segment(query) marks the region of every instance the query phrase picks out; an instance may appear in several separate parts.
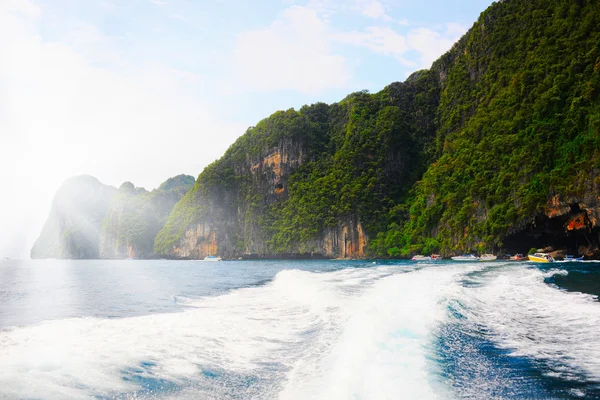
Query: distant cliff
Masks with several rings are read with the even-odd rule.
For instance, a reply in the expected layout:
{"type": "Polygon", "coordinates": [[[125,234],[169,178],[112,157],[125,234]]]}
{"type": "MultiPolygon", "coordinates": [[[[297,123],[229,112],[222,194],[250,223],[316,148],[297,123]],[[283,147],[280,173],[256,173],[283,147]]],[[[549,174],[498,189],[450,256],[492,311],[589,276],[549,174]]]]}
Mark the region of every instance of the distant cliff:
{"type": "Polygon", "coordinates": [[[377,94],[358,92],[333,105],[318,104],[276,113],[249,129],[217,162],[204,169],[192,190],[176,205],[155,241],[155,252],[164,256],[201,258],[206,255],[275,257],[295,255],[336,257],[405,256],[421,252],[450,254],[471,251],[527,251],[531,247],[554,246],[598,256],[600,245],[598,222],[598,177],[600,169],[600,1],[508,0],[492,4],[458,43],[427,70],[414,73],[405,83],[393,83],[377,94]]]}
{"type": "Polygon", "coordinates": [[[149,192],[142,188],[136,188],[129,182],[124,183],[119,189],[100,183],[96,178],[89,176],[81,176],[67,180],[56,193],[48,219],[31,251],[31,258],[56,258],[79,259],[110,258],[148,258],[153,256],[154,237],[161,228],[174,205],[194,184],[194,177],[181,175],[165,181],[158,189],[149,192]]]}
{"type": "Polygon", "coordinates": [[[112,199],[108,210],[103,222],[100,238],[100,258],[149,258],[153,257],[154,238],[165,222],[173,207],[193,185],[195,181],[192,176],[181,175],[168,180],[157,189],[149,192],[142,188],[137,188],[130,182],[123,183],[117,193],[112,199]]]}
{"type": "Polygon", "coordinates": [[[99,257],[99,240],[102,223],[108,209],[111,199],[116,192],[115,188],[100,183],[96,178],[89,176],[80,176],[66,180],[58,190],[54,198],[48,218],[39,237],[36,241],[31,251],[31,258],[59,258],[82,259],[99,257]]]}

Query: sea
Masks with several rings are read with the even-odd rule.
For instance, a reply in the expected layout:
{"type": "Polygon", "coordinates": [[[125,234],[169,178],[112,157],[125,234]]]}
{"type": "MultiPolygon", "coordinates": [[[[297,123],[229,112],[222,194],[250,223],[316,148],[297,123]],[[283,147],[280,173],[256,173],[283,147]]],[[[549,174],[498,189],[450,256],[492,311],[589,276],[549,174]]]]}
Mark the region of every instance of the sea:
{"type": "Polygon", "coordinates": [[[527,262],[443,262],[303,260],[205,262],[201,261],[141,260],[5,260],[0,262],[0,399],[460,399],[600,399],[600,262],[539,264],[527,262]]]}

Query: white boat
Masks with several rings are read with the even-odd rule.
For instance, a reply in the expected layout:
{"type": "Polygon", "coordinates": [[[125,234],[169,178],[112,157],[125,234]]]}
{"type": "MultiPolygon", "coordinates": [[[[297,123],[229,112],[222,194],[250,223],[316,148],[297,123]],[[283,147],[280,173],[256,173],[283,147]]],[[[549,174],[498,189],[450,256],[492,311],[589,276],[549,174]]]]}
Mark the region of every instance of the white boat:
{"type": "Polygon", "coordinates": [[[534,253],[536,254],[532,254],[528,255],[529,260],[534,262],[547,263],[555,262],[554,258],[549,254],[543,253],[534,253]]]}
{"type": "Polygon", "coordinates": [[[431,259],[431,257],[422,255],[414,255],[411,260],[414,261],[430,261],[431,259]]]}
{"type": "Polygon", "coordinates": [[[213,255],[209,255],[204,258],[203,261],[208,261],[213,262],[218,261],[222,261],[222,258],[213,255]]]}
{"type": "Polygon", "coordinates": [[[432,254],[431,257],[431,261],[440,261],[442,260],[442,256],[438,254],[432,254]]]}
{"type": "Polygon", "coordinates": [[[481,261],[493,261],[497,259],[497,256],[492,254],[483,254],[481,257],[481,261]]]}
{"type": "Polygon", "coordinates": [[[452,260],[457,261],[480,261],[481,259],[471,254],[467,255],[464,255],[451,257],[452,260]]]}
{"type": "Polygon", "coordinates": [[[579,257],[577,258],[572,255],[566,255],[564,259],[564,262],[580,262],[584,260],[584,256],[579,257]]]}

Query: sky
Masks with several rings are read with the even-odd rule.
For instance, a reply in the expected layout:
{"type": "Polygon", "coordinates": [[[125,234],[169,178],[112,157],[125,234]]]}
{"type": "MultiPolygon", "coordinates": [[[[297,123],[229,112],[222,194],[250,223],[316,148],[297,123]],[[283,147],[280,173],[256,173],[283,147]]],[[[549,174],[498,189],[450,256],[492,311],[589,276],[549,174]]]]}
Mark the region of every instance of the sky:
{"type": "Polygon", "coordinates": [[[49,212],[54,192],[66,178],[87,173],[116,188],[126,180],[151,191],[167,178],[183,173],[197,176],[205,166],[219,158],[246,129],[274,112],[321,101],[332,104],[352,92],[365,89],[375,93],[393,81],[403,81],[414,71],[427,68],[472,26],[481,12],[491,4],[491,0],[271,0],[259,1],[237,0],[0,0],[0,257],[27,258],[49,212]]]}

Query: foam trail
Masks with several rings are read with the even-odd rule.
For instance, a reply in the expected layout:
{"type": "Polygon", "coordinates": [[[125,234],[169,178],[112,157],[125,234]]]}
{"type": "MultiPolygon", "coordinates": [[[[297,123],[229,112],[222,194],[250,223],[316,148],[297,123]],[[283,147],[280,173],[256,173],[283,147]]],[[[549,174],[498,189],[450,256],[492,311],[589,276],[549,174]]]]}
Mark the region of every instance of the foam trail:
{"type": "Polygon", "coordinates": [[[589,381],[600,381],[600,336],[597,331],[600,324],[600,309],[595,297],[590,295],[563,291],[545,283],[543,278],[558,274],[567,274],[565,270],[552,270],[545,273],[537,269],[511,265],[491,270],[475,279],[479,283],[478,287],[464,288],[459,300],[463,305],[462,313],[466,315],[471,323],[486,327],[496,344],[501,347],[511,350],[513,355],[530,358],[542,364],[545,375],[568,380],[580,380],[582,376],[589,381]]]}
{"type": "Polygon", "coordinates": [[[540,397],[554,392],[535,377],[525,389],[519,371],[506,362],[500,369],[496,358],[485,358],[491,345],[507,358],[515,356],[547,376],[580,383],[572,386],[574,396],[591,396],[593,389],[586,382],[600,381],[600,307],[593,296],[562,291],[543,281],[553,275],[567,273],[562,269],[543,272],[534,267],[497,262],[472,264],[446,263],[414,267],[384,266],[345,269],[321,273],[293,270],[280,271],[271,282],[212,297],[194,298],[176,297],[176,301],[188,305],[184,312],[117,319],[88,318],[59,320],[0,331],[0,398],[17,399],[43,398],[62,399],[197,399],[394,399],[505,398],[525,393],[540,397]],[[464,371],[480,371],[474,374],[465,373],[457,385],[451,381],[458,377],[441,374],[443,357],[438,344],[446,344],[446,357],[464,371]],[[494,390],[497,383],[503,383],[505,391],[494,390]]]}
{"type": "Polygon", "coordinates": [[[306,379],[306,386],[324,394],[321,376],[306,376],[304,365],[314,365],[334,384],[330,398],[341,398],[350,393],[342,387],[350,381],[362,382],[349,389],[354,393],[369,397],[375,393],[385,398],[397,394],[400,387],[383,386],[391,375],[416,368],[413,374],[422,383],[426,378],[424,354],[420,346],[425,342],[428,326],[437,319],[435,300],[409,286],[431,278],[433,282],[446,282],[453,274],[428,275],[422,271],[396,275],[403,270],[398,267],[378,267],[366,269],[348,269],[326,273],[315,273],[293,270],[281,271],[270,284],[237,290],[221,296],[187,300],[191,306],[185,312],[118,319],[83,318],[52,321],[0,332],[0,398],[174,398],[290,398],[290,388],[306,379]],[[408,358],[402,362],[394,362],[393,353],[399,351],[408,358]],[[419,323],[419,313],[428,314],[427,322],[419,323]],[[402,277],[420,273],[420,277],[407,281],[402,277]],[[395,301],[406,302],[404,312],[395,301]],[[378,360],[384,360],[388,365],[380,368],[378,360]],[[356,363],[363,363],[368,368],[364,371],[356,363]],[[350,369],[345,369],[346,362],[354,363],[350,369]]]}
{"type": "Polygon", "coordinates": [[[448,296],[447,291],[456,287],[456,276],[463,272],[453,267],[440,267],[395,276],[379,281],[346,307],[339,316],[339,329],[328,332],[296,363],[280,396],[283,399],[325,398],[330,399],[395,399],[399,398],[432,399],[450,396],[431,373],[429,359],[431,355],[428,347],[432,328],[446,318],[445,300],[448,296]]]}

